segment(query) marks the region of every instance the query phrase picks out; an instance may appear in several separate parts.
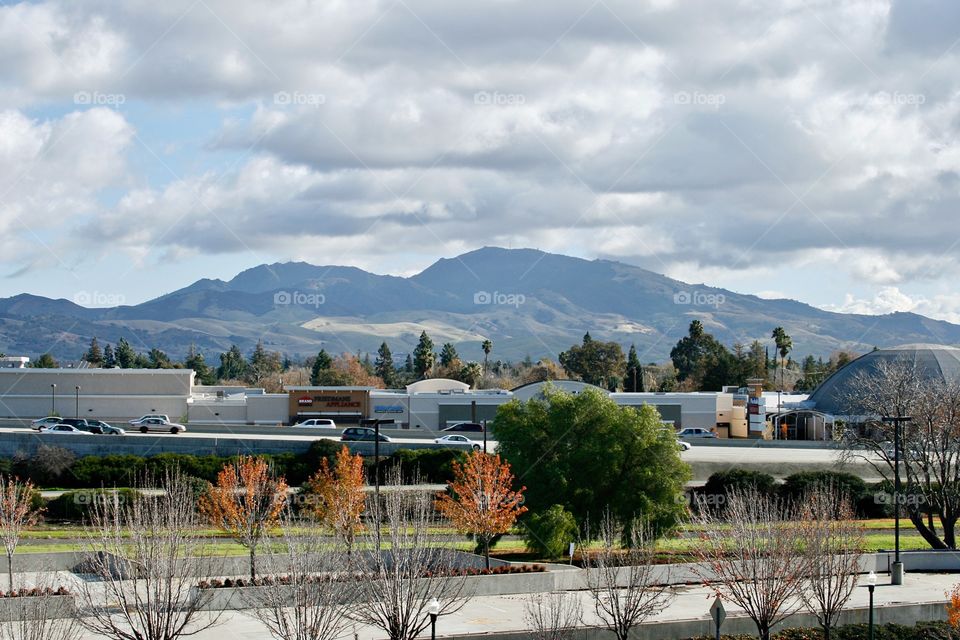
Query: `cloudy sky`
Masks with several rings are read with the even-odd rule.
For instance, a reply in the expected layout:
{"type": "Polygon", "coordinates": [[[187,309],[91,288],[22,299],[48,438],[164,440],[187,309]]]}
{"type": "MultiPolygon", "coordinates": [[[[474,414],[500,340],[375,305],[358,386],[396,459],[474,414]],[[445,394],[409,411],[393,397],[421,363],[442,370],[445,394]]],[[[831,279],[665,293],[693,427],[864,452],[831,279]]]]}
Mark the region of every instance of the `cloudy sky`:
{"type": "Polygon", "coordinates": [[[960,5],[952,0],[744,0],[740,2],[648,0],[271,0],[83,0],[0,4],[0,296],[26,292],[73,299],[82,291],[88,304],[136,303],[204,277],[226,277],[263,262],[303,260],[319,264],[351,264],[381,273],[412,274],[437,260],[485,245],[522,247],[630,262],[683,280],[763,295],[791,297],[830,309],[877,313],[906,309],[960,322],[960,222],[957,207],[960,197],[960,5]]]}

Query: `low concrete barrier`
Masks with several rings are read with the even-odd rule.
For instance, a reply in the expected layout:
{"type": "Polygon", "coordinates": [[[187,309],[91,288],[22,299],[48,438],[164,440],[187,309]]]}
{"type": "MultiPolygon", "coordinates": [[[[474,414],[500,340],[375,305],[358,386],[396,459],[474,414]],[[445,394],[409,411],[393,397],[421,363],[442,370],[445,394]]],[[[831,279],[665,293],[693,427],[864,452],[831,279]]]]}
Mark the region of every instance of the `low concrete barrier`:
{"type": "Polygon", "coordinates": [[[49,595],[51,596],[0,598],[0,621],[31,620],[72,618],[77,616],[77,609],[74,595],[49,595]]]}

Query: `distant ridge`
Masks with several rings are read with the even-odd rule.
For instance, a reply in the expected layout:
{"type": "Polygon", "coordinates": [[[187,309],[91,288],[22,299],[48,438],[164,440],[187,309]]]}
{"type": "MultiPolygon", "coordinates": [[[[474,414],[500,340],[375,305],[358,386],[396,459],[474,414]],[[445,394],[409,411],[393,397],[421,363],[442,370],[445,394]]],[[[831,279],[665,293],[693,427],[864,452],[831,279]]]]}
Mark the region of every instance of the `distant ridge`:
{"type": "Polygon", "coordinates": [[[115,343],[122,335],[140,352],[156,346],[178,359],[194,344],[212,358],[235,343],[248,352],[261,338],[267,347],[293,357],[313,355],[322,347],[331,352],[373,352],[386,339],[396,355],[411,351],[422,329],[426,329],[437,345],[453,340],[464,358],[482,359],[480,344],[485,337],[494,341],[493,359],[554,358],[588,331],[596,338],[636,345],[643,361],[662,361],[693,319],[698,319],[726,345],[747,344],[756,339],[769,343],[771,328],[783,325],[794,341],[794,355],[825,356],[839,349],[864,352],[873,348],[908,343],[960,344],[960,326],[911,313],[874,316],[828,312],[794,300],[771,300],[711,287],[683,283],[635,266],[608,260],[588,260],[529,249],[484,248],[440,260],[410,278],[372,274],[356,267],[289,262],[252,267],[226,281],[203,278],[184,288],[138,305],[89,309],[64,299],[54,300],[25,293],[0,300],[0,349],[7,353],[32,355],[50,351],[58,358],[79,358],[94,334],[103,342],[115,343]]]}

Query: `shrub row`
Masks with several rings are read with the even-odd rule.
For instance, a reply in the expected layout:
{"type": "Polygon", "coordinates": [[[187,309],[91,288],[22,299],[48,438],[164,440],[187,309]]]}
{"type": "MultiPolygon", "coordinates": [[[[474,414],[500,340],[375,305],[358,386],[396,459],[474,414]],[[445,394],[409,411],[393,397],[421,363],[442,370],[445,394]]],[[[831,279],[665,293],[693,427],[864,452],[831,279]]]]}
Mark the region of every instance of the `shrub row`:
{"type": "MultiPolygon", "coordinates": [[[[960,640],[960,631],[941,621],[934,622],[919,622],[912,626],[890,623],[874,626],[874,640],[960,640]]],[[[844,625],[831,629],[831,640],[869,640],[869,627],[866,623],[865,624],[844,625]]],[[[773,640],[824,640],[823,630],[817,628],[795,628],[784,630],[773,635],[773,640]]],[[[722,635],[720,640],[755,640],[756,636],[742,634],[740,635],[722,635]]],[[[688,640],[714,640],[714,636],[699,636],[688,640]]]]}
{"type": "MultiPolygon", "coordinates": [[[[215,482],[218,473],[224,465],[233,461],[237,457],[164,453],[147,457],[115,454],[77,458],[69,450],[58,447],[42,446],[34,456],[16,456],[12,459],[0,459],[0,473],[14,475],[22,479],[32,481],[37,487],[57,487],[66,489],[133,486],[138,478],[145,475],[162,476],[166,470],[177,467],[185,474],[206,482],[215,482]]],[[[380,461],[382,478],[389,467],[401,462],[408,480],[414,475],[414,470],[418,467],[422,482],[443,483],[452,479],[452,462],[464,455],[463,451],[448,449],[423,449],[419,450],[400,450],[380,461]]],[[[321,459],[332,459],[343,444],[332,440],[316,440],[304,454],[287,454],[265,455],[278,474],[282,474],[291,486],[301,485],[319,468],[321,459]]],[[[372,459],[365,459],[368,477],[372,477],[375,463],[372,459]]]]}
{"type": "Polygon", "coordinates": [[[751,487],[766,495],[776,496],[789,501],[796,501],[818,486],[829,486],[835,488],[848,498],[858,517],[869,518],[887,517],[892,514],[892,504],[889,483],[878,483],[869,485],[853,474],[834,471],[815,471],[792,474],[779,485],[773,476],[765,473],[743,469],[733,469],[713,474],[703,487],[694,491],[694,505],[701,504],[722,509],[724,499],[729,491],[751,487]]]}
{"type": "Polygon", "coordinates": [[[70,595],[70,591],[62,586],[55,590],[50,587],[42,588],[35,587],[31,588],[21,588],[5,592],[0,590],[0,598],[12,598],[35,597],[46,595],[70,595]]]}
{"type": "MultiPolygon", "coordinates": [[[[543,565],[533,564],[525,564],[496,567],[491,569],[477,568],[470,568],[458,570],[450,570],[442,572],[433,572],[427,571],[422,574],[425,578],[437,577],[464,576],[503,575],[545,572],[547,568],[543,565]]],[[[293,583],[292,577],[286,575],[276,577],[268,576],[257,577],[253,579],[237,578],[216,579],[200,581],[197,586],[201,589],[233,588],[269,586],[276,584],[289,585],[293,583]]],[[[311,582],[314,577],[307,577],[307,583],[311,582]]]]}

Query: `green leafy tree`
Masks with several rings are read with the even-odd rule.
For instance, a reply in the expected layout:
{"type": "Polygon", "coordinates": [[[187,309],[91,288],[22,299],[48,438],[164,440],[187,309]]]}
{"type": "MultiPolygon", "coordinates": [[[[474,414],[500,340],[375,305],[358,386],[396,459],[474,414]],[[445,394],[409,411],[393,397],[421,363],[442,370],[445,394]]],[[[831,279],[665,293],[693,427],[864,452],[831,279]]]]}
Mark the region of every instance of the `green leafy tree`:
{"type": "Polygon", "coordinates": [[[247,364],[239,347],[233,344],[228,351],[220,355],[220,365],[217,372],[218,379],[223,380],[238,380],[244,378],[246,373],[247,364]]]}
{"type": "Polygon", "coordinates": [[[627,356],[626,369],[624,380],[624,390],[630,392],[644,392],[644,382],[643,367],[639,360],[635,346],[631,345],[627,356]]]}
{"type": "Polygon", "coordinates": [[[147,368],[151,368],[150,360],[147,356],[141,353],[135,353],[134,359],[133,363],[132,368],[143,369],[147,368]]]}
{"type": "Polygon", "coordinates": [[[32,363],[33,368],[47,369],[52,368],[59,368],[60,366],[58,362],[54,359],[50,353],[45,353],[32,363]]]}
{"type": "Polygon", "coordinates": [[[553,559],[562,557],[567,551],[570,543],[578,539],[578,528],[577,523],[573,515],[564,509],[563,505],[555,504],[539,512],[533,514],[522,524],[523,538],[527,549],[544,558],[553,559]]]}
{"type": "Polygon", "coordinates": [[[104,356],[96,337],[93,337],[88,348],[82,359],[93,366],[101,366],[104,360],[104,356]]]}
{"type": "Polygon", "coordinates": [[[375,364],[375,374],[381,378],[387,388],[393,388],[397,382],[397,377],[393,362],[393,357],[388,344],[384,341],[379,347],[375,364]]]}
{"type": "Polygon", "coordinates": [[[418,344],[414,351],[414,373],[420,380],[429,377],[433,369],[435,362],[434,343],[424,329],[421,334],[418,344]]]}
{"type": "Polygon", "coordinates": [[[202,353],[196,349],[195,345],[191,345],[184,362],[185,367],[193,370],[199,383],[205,385],[213,385],[216,381],[216,376],[214,371],[207,364],[202,353]]]}
{"type": "Polygon", "coordinates": [[[104,349],[103,366],[106,368],[113,368],[117,366],[117,363],[113,348],[110,344],[107,344],[104,349]]]}
{"type": "Polygon", "coordinates": [[[619,406],[608,395],[591,389],[573,396],[548,386],[542,400],[512,401],[499,408],[495,423],[500,452],[528,488],[525,503],[532,513],[542,513],[557,503],[572,513],[583,531],[590,516],[598,519],[604,506],[608,506],[617,521],[628,528],[637,522],[644,522],[656,533],[673,528],[685,512],[684,487],[690,476],[689,467],[681,461],[674,434],[663,426],[656,408],[646,405],[639,409],[619,406]]]}
{"type": "Polygon", "coordinates": [[[122,336],[117,345],[115,352],[115,356],[117,364],[120,368],[133,368],[136,364],[136,353],[129,343],[122,336]]]}
{"type": "Polygon", "coordinates": [[[671,351],[670,356],[676,370],[678,379],[682,382],[689,380],[688,385],[695,389],[719,391],[725,385],[736,381],[738,377],[735,358],[723,345],[707,332],[699,320],[693,320],[688,329],[688,335],[681,339],[671,351]]]}
{"type": "Polygon", "coordinates": [[[479,383],[483,376],[483,370],[479,362],[469,362],[462,365],[458,374],[457,379],[474,387],[479,383]]]}
{"type": "Polygon", "coordinates": [[[319,380],[324,372],[329,370],[332,364],[332,359],[325,349],[322,349],[315,358],[311,368],[310,384],[317,387],[320,383],[319,380]]]}
{"type": "Polygon", "coordinates": [[[592,339],[589,333],[585,333],[581,345],[575,345],[559,355],[560,363],[572,378],[578,378],[584,382],[605,388],[609,386],[613,377],[620,379],[624,372],[625,366],[625,359],[621,346],[615,342],[605,342],[592,339]]]}

